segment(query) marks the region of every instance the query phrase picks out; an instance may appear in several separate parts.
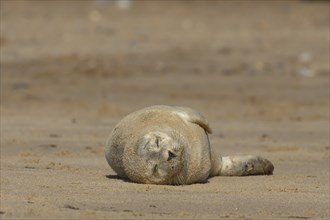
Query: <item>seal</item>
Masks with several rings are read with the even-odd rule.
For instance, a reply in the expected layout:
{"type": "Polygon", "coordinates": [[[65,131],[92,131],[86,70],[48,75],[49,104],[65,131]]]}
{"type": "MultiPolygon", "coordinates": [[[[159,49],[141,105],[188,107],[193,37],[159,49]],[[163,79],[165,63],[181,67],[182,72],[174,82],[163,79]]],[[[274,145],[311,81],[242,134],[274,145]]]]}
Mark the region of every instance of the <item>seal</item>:
{"type": "Polygon", "coordinates": [[[245,156],[222,156],[218,153],[210,145],[208,134],[213,133],[206,118],[197,111],[187,107],[159,105],[145,108],[134,112],[126,116],[115,126],[106,142],[105,155],[107,161],[112,169],[116,172],[119,177],[135,182],[140,183],[170,185],[180,185],[207,182],[208,178],[215,176],[235,176],[258,175],[272,175],[274,167],[270,161],[262,157],[249,155],[245,156]]]}

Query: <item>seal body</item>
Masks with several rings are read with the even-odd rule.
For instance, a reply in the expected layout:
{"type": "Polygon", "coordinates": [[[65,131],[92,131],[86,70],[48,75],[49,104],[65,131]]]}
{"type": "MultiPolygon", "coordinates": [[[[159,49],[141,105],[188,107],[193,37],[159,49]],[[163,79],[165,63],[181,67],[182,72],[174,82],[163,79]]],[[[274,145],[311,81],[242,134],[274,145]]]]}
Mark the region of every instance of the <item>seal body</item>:
{"type": "Polygon", "coordinates": [[[260,169],[253,169],[265,159],[253,156],[247,157],[234,156],[236,157],[222,157],[212,150],[209,141],[208,134],[211,130],[207,121],[200,113],[192,109],[185,107],[159,105],[145,108],[132,113],[125,117],[115,126],[106,143],[105,155],[108,162],[111,167],[121,178],[125,178],[137,183],[166,184],[186,184],[206,182],[209,177],[217,175],[238,175],[259,174],[266,174],[262,164],[260,169]],[[252,167],[252,171],[246,171],[252,167]],[[251,166],[246,166],[250,162],[251,166]],[[225,166],[222,166],[224,161],[225,166]]]}

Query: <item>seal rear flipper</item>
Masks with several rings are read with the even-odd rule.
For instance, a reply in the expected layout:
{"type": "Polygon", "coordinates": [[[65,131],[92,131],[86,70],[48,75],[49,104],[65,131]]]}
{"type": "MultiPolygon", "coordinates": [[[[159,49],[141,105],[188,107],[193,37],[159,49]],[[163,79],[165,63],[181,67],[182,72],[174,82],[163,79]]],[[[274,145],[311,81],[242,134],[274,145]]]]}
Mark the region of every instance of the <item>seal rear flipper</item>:
{"type": "Polygon", "coordinates": [[[221,168],[218,175],[223,176],[237,176],[258,175],[270,175],[274,172],[274,167],[272,163],[268,160],[264,158],[257,156],[249,155],[247,156],[230,156],[222,157],[221,168]]]}

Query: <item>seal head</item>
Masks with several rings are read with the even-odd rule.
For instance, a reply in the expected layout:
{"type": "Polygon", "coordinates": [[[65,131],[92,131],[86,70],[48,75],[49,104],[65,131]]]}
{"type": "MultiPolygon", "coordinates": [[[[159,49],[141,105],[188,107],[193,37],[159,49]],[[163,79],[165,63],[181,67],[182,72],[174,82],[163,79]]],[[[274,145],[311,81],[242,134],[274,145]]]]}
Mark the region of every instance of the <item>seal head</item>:
{"type": "Polygon", "coordinates": [[[171,132],[161,131],[150,131],[144,134],[136,143],[131,145],[136,147],[129,147],[124,150],[123,162],[125,165],[124,170],[129,179],[135,182],[159,184],[184,184],[184,178],[182,172],[184,165],[184,147],[185,143],[182,137],[177,137],[181,135],[171,132]]]}

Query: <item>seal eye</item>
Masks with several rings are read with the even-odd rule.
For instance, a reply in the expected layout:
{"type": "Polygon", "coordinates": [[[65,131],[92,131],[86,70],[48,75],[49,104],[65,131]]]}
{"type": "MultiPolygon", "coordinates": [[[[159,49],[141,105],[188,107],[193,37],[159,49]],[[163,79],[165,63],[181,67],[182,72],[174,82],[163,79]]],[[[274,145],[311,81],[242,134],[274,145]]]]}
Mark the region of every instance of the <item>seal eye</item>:
{"type": "Polygon", "coordinates": [[[169,161],[174,158],[176,157],[176,155],[170,151],[168,151],[168,153],[169,157],[168,157],[167,161],[169,161]]]}
{"type": "Polygon", "coordinates": [[[156,138],[155,142],[157,147],[159,148],[160,147],[159,144],[160,144],[160,140],[159,139],[161,138],[157,137],[156,138]]]}
{"type": "Polygon", "coordinates": [[[158,169],[158,164],[156,164],[153,169],[153,173],[157,173],[158,169]]]}

